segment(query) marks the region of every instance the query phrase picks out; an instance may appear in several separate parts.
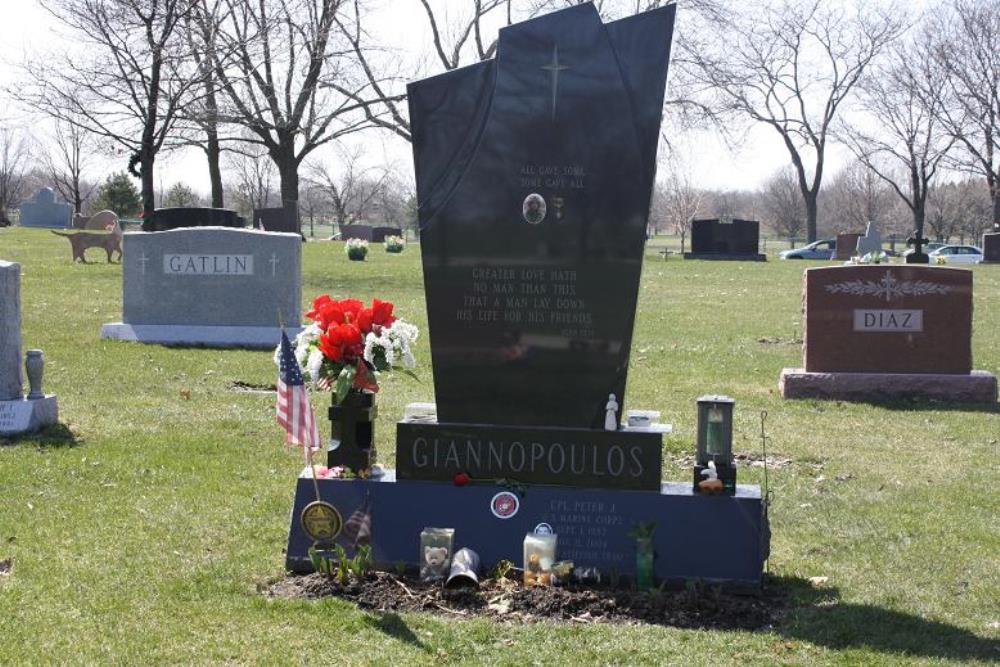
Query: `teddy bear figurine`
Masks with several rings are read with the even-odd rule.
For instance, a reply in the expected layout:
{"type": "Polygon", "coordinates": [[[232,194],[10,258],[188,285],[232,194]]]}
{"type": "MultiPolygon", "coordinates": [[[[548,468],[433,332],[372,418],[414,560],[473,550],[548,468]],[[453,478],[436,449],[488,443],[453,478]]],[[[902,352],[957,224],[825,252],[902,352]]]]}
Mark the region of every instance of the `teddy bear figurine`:
{"type": "Polygon", "coordinates": [[[552,584],[552,574],[549,568],[544,567],[546,564],[537,553],[533,553],[528,556],[527,566],[524,572],[524,586],[547,586],[552,584]]]}
{"type": "Polygon", "coordinates": [[[425,546],[423,562],[421,567],[420,576],[423,581],[433,581],[443,579],[448,574],[449,566],[449,548],[443,546],[439,547],[425,546]]]}

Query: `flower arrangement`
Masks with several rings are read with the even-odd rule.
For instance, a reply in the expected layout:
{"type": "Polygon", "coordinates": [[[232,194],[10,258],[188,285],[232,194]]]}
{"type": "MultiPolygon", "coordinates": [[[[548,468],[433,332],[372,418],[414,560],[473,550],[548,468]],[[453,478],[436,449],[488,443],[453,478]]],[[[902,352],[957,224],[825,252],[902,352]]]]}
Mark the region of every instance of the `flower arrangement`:
{"type": "MultiPolygon", "coordinates": [[[[416,362],[411,349],[419,334],[417,327],[393,316],[393,303],[374,299],[370,308],[357,299],[336,300],[325,294],[314,300],[312,308],[305,316],[313,321],[301,331],[294,341],[295,355],[306,376],[317,388],[334,390],[336,403],[341,403],[351,389],[378,392],[378,373],[386,371],[401,370],[410,374],[416,362]]],[[[275,351],[275,362],[279,360],[280,349],[275,351]]]]}
{"type": "Polygon", "coordinates": [[[880,264],[884,262],[889,263],[889,258],[887,253],[883,251],[878,251],[876,252],[869,252],[862,256],[853,256],[851,259],[851,263],[856,264],[880,264]]]}
{"type": "Polygon", "coordinates": [[[351,261],[364,261],[368,252],[368,242],[361,239],[347,239],[345,246],[345,251],[351,261]]]}
{"type": "Polygon", "coordinates": [[[405,248],[405,240],[400,236],[390,235],[385,237],[384,241],[386,253],[402,253],[405,248]]]}
{"type": "Polygon", "coordinates": [[[935,264],[940,265],[947,265],[948,261],[947,257],[943,255],[939,255],[935,256],[935,264]]]}

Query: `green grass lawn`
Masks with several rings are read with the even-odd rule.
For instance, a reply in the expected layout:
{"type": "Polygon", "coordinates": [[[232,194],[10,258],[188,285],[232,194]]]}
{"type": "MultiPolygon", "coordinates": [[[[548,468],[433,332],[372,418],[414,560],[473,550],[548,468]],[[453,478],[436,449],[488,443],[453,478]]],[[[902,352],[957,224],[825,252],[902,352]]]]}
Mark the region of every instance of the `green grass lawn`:
{"type": "MultiPolygon", "coordinates": [[[[363,612],[337,599],[318,602],[269,600],[259,591],[282,575],[288,518],[300,458],[283,449],[270,395],[234,392],[231,383],[271,384],[276,376],[270,353],[169,348],[100,340],[101,323],[121,320],[121,265],[71,264],[68,243],[45,230],[0,229],[0,258],[22,263],[23,346],[43,348],[47,359],[46,390],[59,394],[61,427],[0,446],[0,560],[14,559],[11,573],[0,576],[0,664],[63,663],[512,664],[858,664],[992,662],[1000,660],[1000,498],[997,492],[1000,414],[950,406],[913,404],[882,406],[779,399],[778,371],[800,363],[800,297],[803,262],[734,263],[667,260],[648,250],[629,380],[628,405],[659,410],[676,429],[665,440],[665,478],[689,479],[690,470],[677,461],[693,451],[696,397],[723,392],[737,398],[735,446],[739,453],[759,452],[759,412],[767,410],[771,455],[791,462],[770,472],[773,530],[770,585],[788,589],[791,610],[774,629],[752,633],[691,631],[666,627],[551,624],[520,625],[422,615],[382,615],[363,612]]],[[[390,256],[375,244],[365,263],[349,263],[339,242],[305,244],[304,301],[320,293],[394,300],[398,314],[426,329],[418,248],[390,256]]],[[[1000,266],[975,267],[975,366],[1000,374],[1000,266]]],[[[394,423],[407,402],[433,400],[429,348],[424,335],[418,348],[420,382],[399,374],[383,382],[377,437],[383,463],[392,464],[394,423]]],[[[740,482],[761,483],[761,468],[740,469],[740,482]]]]}

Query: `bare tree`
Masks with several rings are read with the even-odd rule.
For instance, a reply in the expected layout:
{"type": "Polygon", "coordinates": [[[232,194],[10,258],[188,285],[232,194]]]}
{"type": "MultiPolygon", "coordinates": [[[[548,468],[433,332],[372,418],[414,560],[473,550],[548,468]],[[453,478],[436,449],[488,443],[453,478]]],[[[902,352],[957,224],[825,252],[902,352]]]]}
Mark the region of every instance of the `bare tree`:
{"type": "Polygon", "coordinates": [[[389,169],[382,167],[366,166],[362,164],[362,150],[358,147],[352,150],[342,149],[339,168],[319,161],[309,166],[309,179],[323,190],[330,204],[333,221],[338,227],[363,219],[365,215],[381,197],[386,187],[391,181],[392,173],[389,169]]]}
{"type": "Polygon", "coordinates": [[[234,202],[236,209],[247,216],[252,215],[253,210],[268,207],[272,199],[276,199],[275,184],[277,177],[275,164],[267,156],[265,152],[251,145],[251,150],[229,152],[227,156],[228,172],[233,175],[233,194],[231,198],[234,202]]]}
{"type": "Polygon", "coordinates": [[[880,224],[883,230],[889,231],[891,226],[894,194],[886,183],[862,162],[855,161],[832,177],[824,190],[825,203],[823,207],[826,228],[831,234],[847,231],[863,231],[869,221],[880,224]]]}
{"type": "Polygon", "coordinates": [[[694,185],[694,179],[684,160],[674,159],[664,161],[669,164],[666,176],[657,187],[654,196],[653,210],[664,222],[669,230],[681,238],[681,252],[685,252],[685,242],[690,229],[691,220],[696,216],[702,203],[704,192],[694,185]]]}
{"type": "Polygon", "coordinates": [[[203,138],[192,143],[205,153],[208,166],[212,207],[222,208],[225,204],[221,167],[222,143],[220,139],[218,92],[214,68],[214,55],[219,49],[217,35],[223,8],[220,0],[195,0],[194,7],[184,23],[184,29],[190,52],[198,71],[202,89],[202,96],[185,110],[185,117],[196,125],[203,138]]]}
{"type": "Polygon", "coordinates": [[[43,151],[43,159],[49,177],[62,198],[73,204],[75,213],[83,213],[85,203],[91,196],[99,185],[96,181],[88,181],[84,179],[84,172],[92,162],[97,147],[91,136],[78,124],[72,124],[62,121],[57,121],[52,135],[51,150],[43,151]]]}
{"type": "Polygon", "coordinates": [[[764,222],[780,236],[787,239],[791,247],[805,228],[806,213],[796,172],[792,167],[788,166],[775,172],[764,184],[761,191],[762,207],[766,217],[764,222]]]}
{"type": "Polygon", "coordinates": [[[992,202],[985,184],[978,178],[974,180],[937,184],[931,188],[927,205],[927,224],[934,238],[942,242],[950,241],[956,235],[962,238],[978,239],[992,224],[992,202]]]}
{"type": "Polygon", "coordinates": [[[325,193],[321,187],[311,182],[307,181],[300,188],[300,200],[299,211],[303,219],[307,219],[309,224],[309,237],[315,238],[315,223],[316,217],[324,214],[326,209],[326,197],[325,193]]]}
{"type": "Polygon", "coordinates": [[[298,205],[299,169],[304,159],[321,146],[369,126],[361,105],[337,90],[330,81],[337,81],[353,93],[360,94],[369,84],[354,86],[348,82],[351,63],[343,46],[332,39],[337,36],[336,21],[350,0],[220,0],[223,8],[214,33],[215,47],[211,52],[214,73],[219,90],[220,119],[244,127],[252,142],[262,147],[278,169],[282,206],[298,205]]]}
{"type": "MultiPolygon", "coordinates": [[[[349,46],[366,86],[351,86],[333,80],[325,83],[350,99],[362,109],[368,121],[374,126],[389,130],[407,141],[411,140],[410,127],[405,105],[406,95],[398,91],[407,79],[416,78],[416,71],[399,76],[404,69],[398,59],[377,59],[376,55],[387,50],[368,45],[375,40],[364,28],[364,18],[360,3],[354,0],[349,10],[336,17],[335,22],[341,36],[349,46]]],[[[431,30],[435,59],[444,71],[450,71],[470,62],[482,61],[494,57],[497,46],[497,37],[484,39],[486,22],[490,22],[490,35],[495,33],[496,15],[508,25],[512,22],[512,0],[471,0],[457,12],[453,1],[446,6],[427,0],[419,0],[431,30]]]]}
{"type": "MultiPolygon", "coordinates": [[[[451,71],[463,66],[492,58],[496,55],[499,28],[548,12],[586,3],[591,0],[469,0],[463,3],[447,0],[409,0],[420,3],[431,33],[431,43],[427,47],[431,55],[432,71],[451,71]]],[[[405,82],[430,73],[407,69],[399,59],[385,56],[392,49],[374,47],[378,39],[363,28],[363,19],[355,1],[353,13],[337,16],[337,27],[351,48],[359,71],[370,86],[353,92],[344,85],[331,84],[361,107],[372,125],[388,130],[407,140],[411,140],[409,121],[402,89],[405,82]]],[[[694,41],[675,31],[674,70],[665,106],[687,124],[702,124],[707,119],[714,119],[713,111],[698,99],[699,82],[684,73],[690,69],[691,60],[685,54],[698,48],[694,41]]],[[[669,0],[597,0],[594,5],[605,20],[612,20],[671,4],[669,0]]],[[[720,0],[690,0],[685,3],[686,24],[692,27],[686,34],[693,35],[703,28],[703,21],[717,17],[723,4],[720,0]]]]}
{"type": "Polygon", "coordinates": [[[945,85],[932,91],[941,94],[940,118],[947,130],[963,150],[955,164],[960,168],[985,178],[992,202],[992,223],[1000,230],[1000,4],[995,0],[956,0],[940,19],[933,21],[927,33],[932,40],[932,52],[936,63],[944,69],[945,85]]]}
{"type": "Polygon", "coordinates": [[[923,239],[928,191],[954,142],[954,138],[947,132],[940,121],[942,110],[941,97],[938,92],[944,84],[940,69],[923,49],[910,45],[899,45],[891,51],[887,63],[875,65],[872,76],[861,84],[860,107],[865,112],[858,123],[846,128],[844,135],[850,148],[869,170],[887,183],[912,212],[912,228],[915,239],[923,239]]]}
{"type": "Polygon", "coordinates": [[[740,5],[719,19],[714,43],[703,43],[703,50],[691,54],[698,76],[711,95],[707,104],[719,113],[771,127],[782,140],[795,170],[806,212],[806,227],[809,241],[817,239],[818,202],[833,123],[844,102],[861,80],[872,60],[901,32],[901,21],[890,6],[869,10],[815,0],[781,0],[764,4],[740,5]]]}
{"type": "Polygon", "coordinates": [[[188,67],[188,53],[179,25],[190,13],[193,0],[42,0],[42,5],[76,36],[78,49],[53,57],[38,58],[26,65],[28,77],[25,85],[10,90],[13,95],[34,109],[110,141],[130,155],[129,170],[140,179],[144,215],[152,214],[155,205],[154,168],[156,156],[164,147],[178,118],[181,106],[190,100],[190,94],[198,84],[197,72],[188,67]]]}
{"type": "Polygon", "coordinates": [[[370,212],[371,219],[383,225],[404,228],[408,221],[408,204],[415,196],[414,188],[411,183],[411,179],[403,177],[395,165],[389,165],[385,167],[386,177],[371,203],[370,212]]]}
{"type": "Polygon", "coordinates": [[[25,185],[31,151],[29,140],[19,131],[5,127],[0,127],[0,225],[8,223],[7,211],[19,205],[25,194],[25,185]]]}

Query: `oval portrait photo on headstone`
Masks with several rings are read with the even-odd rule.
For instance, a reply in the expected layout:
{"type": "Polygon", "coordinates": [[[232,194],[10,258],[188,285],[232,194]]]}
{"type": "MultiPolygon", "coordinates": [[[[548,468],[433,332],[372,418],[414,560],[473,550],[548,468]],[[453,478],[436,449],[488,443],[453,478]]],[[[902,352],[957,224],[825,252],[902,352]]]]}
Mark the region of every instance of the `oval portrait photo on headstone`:
{"type": "Polygon", "coordinates": [[[522,212],[524,220],[530,224],[535,225],[539,224],[544,220],[547,210],[546,202],[540,194],[532,193],[527,196],[524,201],[522,207],[522,212]]]}

